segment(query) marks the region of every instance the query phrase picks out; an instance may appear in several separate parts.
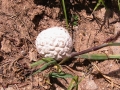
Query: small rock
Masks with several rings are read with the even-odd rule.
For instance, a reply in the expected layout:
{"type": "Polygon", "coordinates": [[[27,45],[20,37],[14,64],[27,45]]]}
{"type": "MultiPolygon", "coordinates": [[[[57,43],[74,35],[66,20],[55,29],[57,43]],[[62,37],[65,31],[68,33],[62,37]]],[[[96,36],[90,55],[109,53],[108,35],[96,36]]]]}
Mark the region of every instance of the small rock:
{"type": "Polygon", "coordinates": [[[7,53],[10,53],[11,51],[12,45],[11,47],[10,41],[5,38],[4,37],[1,43],[1,47],[2,45],[1,50],[7,53]]]}
{"type": "Polygon", "coordinates": [[[97,90],[98,88],[95,82],[93,81],[95,80],[88,80],[86,83],[86,90],[97,90]]]}

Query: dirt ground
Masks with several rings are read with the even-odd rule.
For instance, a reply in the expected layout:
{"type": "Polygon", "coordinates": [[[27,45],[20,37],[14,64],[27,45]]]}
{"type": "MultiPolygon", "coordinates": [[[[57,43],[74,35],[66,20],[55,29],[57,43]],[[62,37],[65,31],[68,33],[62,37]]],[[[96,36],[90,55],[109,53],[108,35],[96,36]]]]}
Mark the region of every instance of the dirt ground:
{"type": "MultiPolygon", "coordinates": [[[[31,73],[30,64],[35,61],[39,60],[41,57],[37,52],[35,46],[35,40],[39,32],[47,28],[54,26],[59,26],[66,27],[66,25],[62,8],[60,0],[0,0],[0,90],[66,90],[66,89],[70,82],[70,79],[63,80],[61,79],[49,79],[44,77],[50,72],[54,69],[49,68],[43,72],[33,76],[27,77],[27,75],[31,73]],[[50,84],[45,82],[50,80],[50,84]]],[[[101,7],[93,13],[92,12],[96,4],[96,1],[91,2],[88,0],[68,0],[66,3],[67,11],[69,15],[68,16],[70,27],[69,31],[73,39],[74,47],[75,51],[81,51],[86,49],[92,47],[102,44],[108,38],[115,35],[120,29],[120,13],[116,4],[113,4],[113,7],[107,10],[103,7],[101,7]],[[78,15],[78,20],[74,20],[71,15],[78,15]],[[76,26],[72,23],[77,22],[76,26]]],[[[79,90],[120,90],[120,60],[91,61],[80,59],[75,59],[68,62],[63,65],[62,66],[63,71],[74,75],[78,75],[80,79],[87,71],[88,73],[82,81],[78,85],[79,90]],[[101,75],[95,66],[97,66],[102,74],[101,75]]],[[[92,53],[118,54],[120,53],[119,47],[106,47],[92,53]]],[[[116,42],[120,41],[119,37],[116,42]]]]}

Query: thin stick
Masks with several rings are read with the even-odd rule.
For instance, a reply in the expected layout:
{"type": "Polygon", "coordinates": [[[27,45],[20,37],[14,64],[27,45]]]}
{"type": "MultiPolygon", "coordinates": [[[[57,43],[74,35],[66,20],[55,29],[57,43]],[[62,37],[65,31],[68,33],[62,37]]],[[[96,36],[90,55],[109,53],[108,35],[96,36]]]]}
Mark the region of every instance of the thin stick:
{"type": "Polygon", "coordinates": [[[73,52],[71,55],[71,56],[65,58],[58,64],[62,64],[67,61],[71,58],[75,58],[73,57],[80,55],[94,51],[95,51],[104,47],[111,46],[120,46],[120,43],[104,43],[104,44],[97,46],[84,50],[80,52],[73,52]]]}
{"type": "Polygon", "coordinates": [[[120,43],[106,43],[104,44],[90,48],[80,52],[75,52],[71,54],[71,58],[72,58],[79,55],[87,53],[94,51],[95,51],[104,47],[111,46],[120,46],[120,43]]]}

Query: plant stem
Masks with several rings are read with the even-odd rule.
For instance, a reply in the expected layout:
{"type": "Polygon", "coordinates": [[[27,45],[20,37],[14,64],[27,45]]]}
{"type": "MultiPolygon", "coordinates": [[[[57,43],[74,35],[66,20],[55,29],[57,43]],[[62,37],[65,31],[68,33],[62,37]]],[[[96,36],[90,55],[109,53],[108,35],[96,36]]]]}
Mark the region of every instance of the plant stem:
{"type": "Polygon", "coordinates": [[[94,51],[95,51],[104,47],[111,46],[120,46],[120,43],[107,43],[97,46],[84,50],[80,52],[75,52],[71,54],[71,58],[72,58],[79,55],[87,53],[94,51]]]}
{"type": "Polygon", "coordinates": [[[97,46],[84,50],[80,52],[74,52],[70,55],[72,56],[67,57],[60,62],[59,64],[62,64],[67,61],[71,58],[75,58],[73,57],[80,55],[94,51],[95,51],[104,47],[111,46],[120,46],[120,43],[115,43],[109,42],[111,43],[105,43],[101,45],[97,46]]]}
{"type": "Polygon", "coordinates": [[[105,60],[108,59],[106,60],[111,59],[120,59],[120,55],[114,55],[100,54],[83,54],[78,56],[74,57],[76,58],[79,58],[93,60],[105,60]]]}

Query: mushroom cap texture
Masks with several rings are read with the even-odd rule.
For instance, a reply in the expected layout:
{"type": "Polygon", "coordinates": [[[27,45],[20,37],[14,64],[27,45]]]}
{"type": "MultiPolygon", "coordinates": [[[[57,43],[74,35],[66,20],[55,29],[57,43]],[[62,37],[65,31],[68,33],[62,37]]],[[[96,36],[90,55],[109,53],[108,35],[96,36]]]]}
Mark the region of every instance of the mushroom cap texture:
{"type": "Polygon", "coordinates": [[[73,48],[72,38],[71,37],[66,29],[62,27],[53,27],[46,29],[39,33],[36,39],[35,43],[38,53],[44,56],[45,57],[49,57],[53,58],[57,60],[61,60],[61,59],[66,57],[70,55],[73,48]]]}

